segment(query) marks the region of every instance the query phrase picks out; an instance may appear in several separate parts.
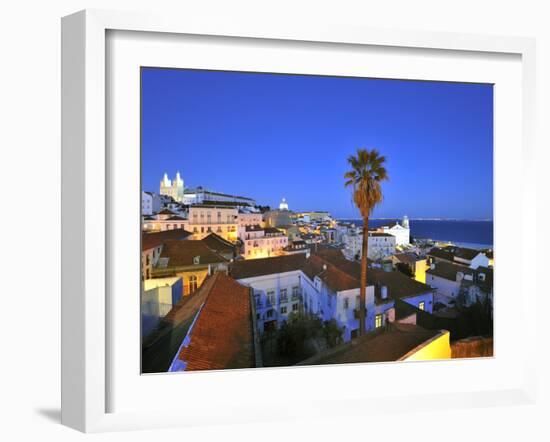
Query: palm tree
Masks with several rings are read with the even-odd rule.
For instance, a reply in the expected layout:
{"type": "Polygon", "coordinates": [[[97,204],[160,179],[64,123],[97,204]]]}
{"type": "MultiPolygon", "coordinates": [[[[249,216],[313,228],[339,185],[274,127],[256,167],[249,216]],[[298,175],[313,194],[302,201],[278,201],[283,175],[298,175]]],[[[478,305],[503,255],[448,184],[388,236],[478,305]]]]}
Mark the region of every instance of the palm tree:
{"type": "Polygon", "coordinates": [[[356,207],[358,208],[363,219],[363,236],[362,243],[360,299],[359,322],[360,322],[359,331],[360,336],[365,333],[366,291],[367,283],[368,231],[368,221],[371,213],[375,206],[381,202],[383,198],[381,182],[388,179],[387,171],[384,166],[386,158],[380,155],[376,149],[370,150],[362,149],[358,149],[355,156],[351,155],[347,160],[352,169],[344,174],[345,187],[352,187],[353,191],[353,201],[356,207]]]}

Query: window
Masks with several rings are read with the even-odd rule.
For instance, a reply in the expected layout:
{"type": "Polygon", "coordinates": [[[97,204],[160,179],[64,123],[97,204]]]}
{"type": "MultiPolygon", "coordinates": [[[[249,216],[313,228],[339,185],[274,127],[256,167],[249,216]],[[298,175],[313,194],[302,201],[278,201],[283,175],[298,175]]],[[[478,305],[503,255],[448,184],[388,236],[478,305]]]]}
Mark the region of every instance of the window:
{"type": "Polygon", "coordinates": [[[261,295],[259,294],[254,294],[255,302],[257,308],[261,308],[262,306],[262,302],[261,295]]]}
{"type": "Polygon", "coordinates": [[[196,275],[191,275],[189,278],[189,293],[193,293],[197,290],[198,284],[198,279],[196,275]]]}
{"type": "Polygon", "coordinates": [[[268,301],[271,305],[275,304],[275,292],[273,291],[268,291],[267,294],[268,301]]]}
{"type": "Polygon", "coordinates": [[[287,312],[287,308],[286,306],[282,306],[280,310],[281,314],[286,314],[287,312]]]}
{"type": "Polygon", "coordinates": [[[382,326],[382,316],[383,315],[379,314],[375,316],[375,328],[378,328],[382,326]]]}
{"type": "Polygon", "coordinates": [[[347,310],[349,307],[349,300],[348,298],[344,298],[343,307],[343,308],[347,310]]]}
{"type": "Polygon", "coordinates": [[[273,314],[273,310],[268,310],[266,314],[267,319],[268,318],[272,318],[273,314]]]}
{"type": "Polygon", "coordinates": [[[292,311],[294,312],[298,311],[299,306],[298,303],[294,303],[292,306],[292,311]]]}
{"type": "Polygon", "coordinates": [[[420,302],[419,303],[418,308],[421,310],[425,310],[425,303],[426,302],[422,301],[420,302]]]}
{"type": "Polygon", "coordinates": [[[299,288],[298,286],[294,286],[293,288],[292,286],[292,295],[295,297],[299,295],[299,288]]]}
{"type": "Polygon", "coordinates": [[[287,302],[288,299],[287,290],[286,288],[280,290],[280,298],[281,302],[287,302]]]}

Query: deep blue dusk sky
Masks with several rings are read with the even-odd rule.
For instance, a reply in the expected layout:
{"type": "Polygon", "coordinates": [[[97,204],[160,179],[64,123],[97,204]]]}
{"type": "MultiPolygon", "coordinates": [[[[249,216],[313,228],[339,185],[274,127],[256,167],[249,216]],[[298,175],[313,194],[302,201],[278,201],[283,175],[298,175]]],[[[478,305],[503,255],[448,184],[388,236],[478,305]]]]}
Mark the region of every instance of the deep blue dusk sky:
{"type": "Polygon", "coordinates": [[[143,68],[142,73],[142,189],[158,192],[160,179],[166,171],[171,179],[179,169],[186,187],[202,186],[211,190],[252,197],[260,204],[277,207],[282,197],[286,197],[291,210],[328,210],[337,218],[356,218],[358,213],[351,203],[351,190],[343,187],[343,174],[348,170],[347,157],[360,147],[377,148],[386,158],[390,181],[383,184],[384,202],[373,212],[373,217],[434,217],[472,219],[493,219],[493,90],[492,85],[246,73],[143,68]]]}

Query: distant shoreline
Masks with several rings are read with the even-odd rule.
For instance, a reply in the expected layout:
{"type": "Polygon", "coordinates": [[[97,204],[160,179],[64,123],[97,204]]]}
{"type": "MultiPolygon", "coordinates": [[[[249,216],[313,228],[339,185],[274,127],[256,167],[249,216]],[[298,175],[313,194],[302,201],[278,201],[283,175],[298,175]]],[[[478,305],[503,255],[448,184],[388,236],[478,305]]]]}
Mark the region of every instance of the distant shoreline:
{"type": "MultiPolygon", "coordinates": [[[[494,222],[494,219],[471,219],[449,218],[409,218],[409,221],[448,221],[471,222],[494,222]]],[[[394,217],[392,218],[369,218],[369,220],[376,221],[386,221],[403,220],[399,217],[394,217]]],[[[335,220],[340,221],[362,221],[362,218],[335,218],[335,220]]]]}
{"type": "MultiPolygon", "coordinates": [[[[410,222],[411,236],[417,239],[428,240],[436,242],[447,242],[458,246],[462,246],[475,249],[493,248],[494,240],[493,234],[494,230],[494,222],[491,220],[474,220],[440,219],[409,219],[410,222]]],[[[369,220],[369,228],[375,228],[388,225],[390,221],[402,221],[398,218],[373,218],[369,220]]],[[[358,227],[363,225],[362,219],[341,219],[340,222],[355,223],[358,227]]]]}

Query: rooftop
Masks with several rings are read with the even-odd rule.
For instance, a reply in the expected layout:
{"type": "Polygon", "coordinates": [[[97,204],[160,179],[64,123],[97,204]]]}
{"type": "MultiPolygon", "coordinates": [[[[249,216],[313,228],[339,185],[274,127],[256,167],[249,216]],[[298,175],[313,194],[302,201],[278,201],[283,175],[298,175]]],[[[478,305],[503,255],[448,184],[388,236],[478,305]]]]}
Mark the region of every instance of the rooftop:
{"type": "Polygon", "coordinates": [[[144,339],[142,346],[142,373],[150,373],[167,372],[181,344],[205,300],[214,281],[213,278],[208,278],[197,291],[192,294],[181,299],[160,322],[156,328],[148,337],[144,339]]]}
{"type": "Polygon", "coordinates": [[[393,255],[397,260],[403,263],[411,264],[415,264],[418,261],[422,259],[420,256],[415,253],[398,253],[393,255]]]}
{"type": "Polygon", "coordinates": [[[174,229],[165,231],[148,233],[142,233],[142,249],[143,251],[151,249],[155,247],[159,246],[168,240],[184,240],[193,234],[183,229],[174,229]]]}
{"type": "Polygon", "coordinates": [[[255,366],[250,297],[249,288],[243,286],[224,273],[219,272],[211,277],[213,281],[208,291],[205,302],[177,357],[185,370],[204,370],[250,368],[255,366]]]}
{"type": "Polygon", "coordinates": [[[435,247],[431,249],[428,253],[428,255],[438,258],[443,259],[450,261],[454,261],[455,257],[461,259],[467,260],[471,260],[476,257],[479,253],[483,253],[482,251],[474,249],[454,246],[448,246],[446,247],[435,247]]]}
{"type": "Polygon", "coordinates": [[[442,330],[428,330],[415,325],[409,324],[392,323],[391,329],[373,332],[336,347],[316,355],[299,363],[298,365],[340,364],[353,363],[380,362],[397,361],[402,359],[417,348],[440,334],[442,330]]]}
{"type": "Polygon", "coordinates": [[[164,242],[164,246],[160,258],[161,262],[167,263],[161,267],[176,267],[197,265],[194,258],[199,257],[199,265],[227,262],[227,259],[223,257],[207,246],[207,244],[201,240],[189,240],[183,241],[169,240],[164,242]]]}
{"type": "Polygon", "coordinates": [[[233,262],[230,266],[230,275],[237,280],[247,278],[299,270],[304,266],[306,259],[306,255],[302,253],[298,254],[256,259],[237,261],[233,262]]]}
{"type": "Polygon", "coordinates": [[[235,254],[235,245],[228,241],[223,238],[215,233],[210,233],[209,235],[202,239],[202,242],[206,244],[210,249],[218,253],[223,254],[235,254]]]}

